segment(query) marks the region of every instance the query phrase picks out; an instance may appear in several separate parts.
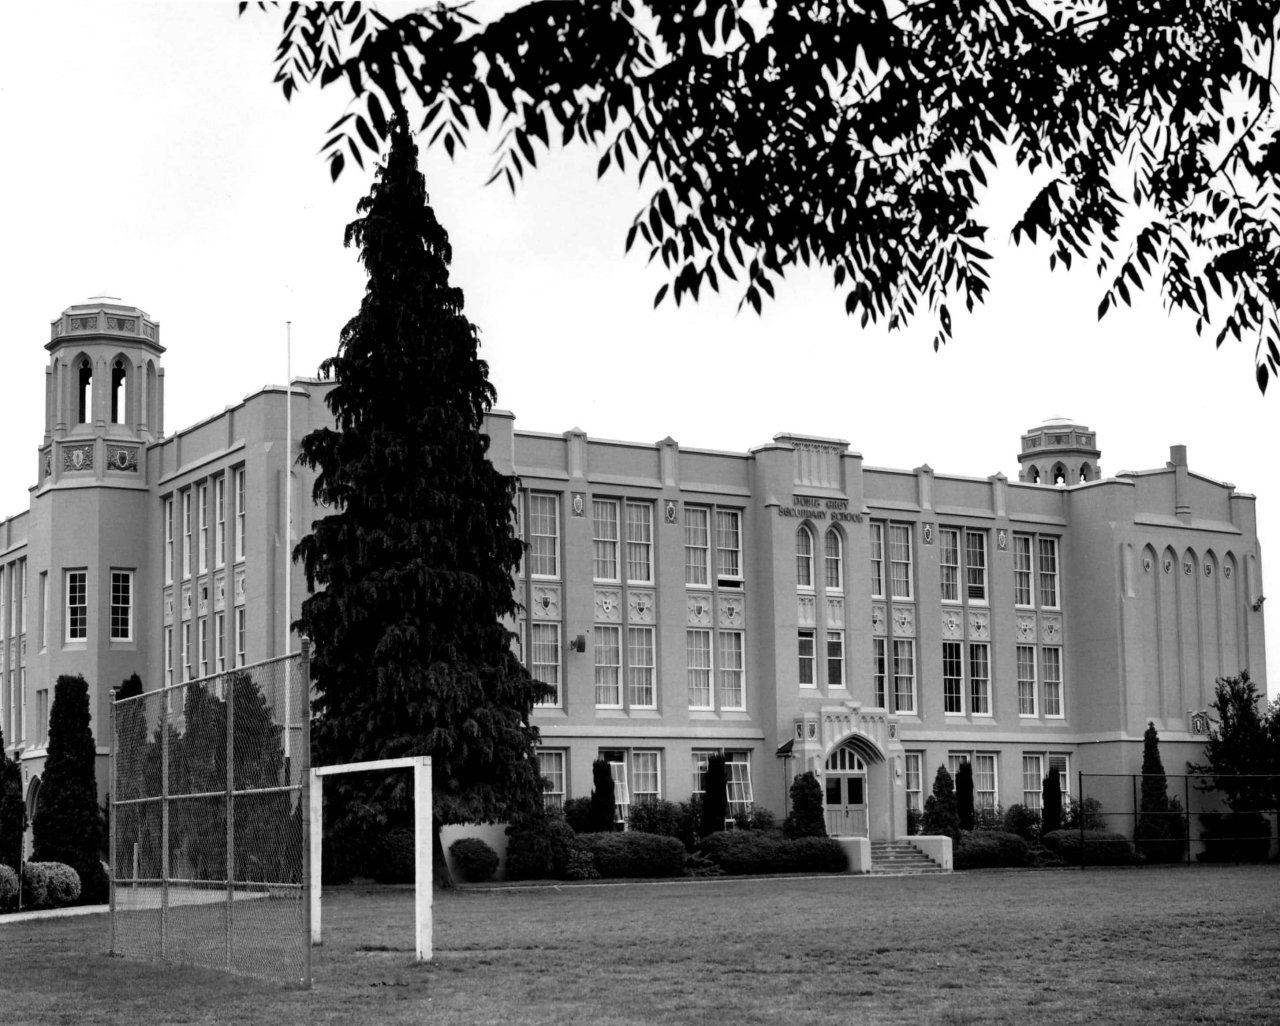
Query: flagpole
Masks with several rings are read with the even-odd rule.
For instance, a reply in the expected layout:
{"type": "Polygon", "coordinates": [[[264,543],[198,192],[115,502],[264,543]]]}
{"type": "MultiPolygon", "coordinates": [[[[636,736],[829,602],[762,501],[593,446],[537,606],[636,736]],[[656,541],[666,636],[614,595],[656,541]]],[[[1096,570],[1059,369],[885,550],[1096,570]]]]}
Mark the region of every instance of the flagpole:
{"type": "MultiPolygon", "coordinates": [[[[285,485],[286,525],[283,566],[284,580],[284,653],[287,658],[291,653],[291,549],[293,529],[292,492],[292,396],[291,373],[291,321],[286,320],[286,385],[285,394],[286,404],[285,485]]],[[[284,746],[285,766],[289,767],[292,728],[291,709],[291,688],[286,669],[284,732],[284,746]]]]}

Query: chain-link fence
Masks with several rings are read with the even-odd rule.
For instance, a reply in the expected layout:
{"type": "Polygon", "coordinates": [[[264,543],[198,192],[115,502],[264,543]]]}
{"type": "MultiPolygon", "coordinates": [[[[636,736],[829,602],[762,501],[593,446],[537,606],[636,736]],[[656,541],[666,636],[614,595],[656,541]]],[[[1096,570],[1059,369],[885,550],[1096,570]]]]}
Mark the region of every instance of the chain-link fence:
{"type": "Polygon", "coordinates": [[[1274,796],[1280,793],[1280,778],[1265,775],[1181,774],[1150,775],[1109,773],[1078,773],[1078,792],[1085,815],[1078,817],[1080,862],[1084,867],[1137,859],[1144,864],[1262,861],[1276,856],[1277,846],[1274,796]],[[1127,853],[1114,835],[1123,834],[1133,846],[1127,853]]]}
{"type": "Polygon", "coordinates": [[[309,668],[305,652],[178,684],[114,703],[111,803],[111,952],[125,956],[211,967],[306,986],[311,984],[308,906],[309,668]]]}

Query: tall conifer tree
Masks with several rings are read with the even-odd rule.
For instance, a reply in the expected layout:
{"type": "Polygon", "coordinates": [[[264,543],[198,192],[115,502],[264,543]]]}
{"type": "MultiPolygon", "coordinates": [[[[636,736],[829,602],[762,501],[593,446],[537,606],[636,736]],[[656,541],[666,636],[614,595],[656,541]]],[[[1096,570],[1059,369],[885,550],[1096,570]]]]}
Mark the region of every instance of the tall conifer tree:
{"type": "Polygon", "coordinates": [[[436,827],[447,822],[499,819],[541,803],[541,783],[534,751],[538,731],[529,723],[532,706],[550,690],[530,677],[514,653],[510,624],[518,613],[512,585],[522,549],[513,529],[514,480],[499,473],[486,456],[489,442],[482,423],[496,396],[478,351],[477,331],[464,315],[462,291],[449,285],[450,244],[430,205],[411,133],[400,116],[393,125],[389,152],[344,239],[358,248],[369,279],[360,310],[342,331],[338,353],[320,368],[335,383],[325,398],[336,422],[303,438],[300,460],[317,472],[313,498],[334,512],[317,520],[295,550],[314,592],[304,602],[298,628],[313,640],[317,755],[330,763],[415,755],[432,755],[436,827]]]}
{"type": "Polygon", "coordinates": [[[22,795],[21,772],[17,760],[10,760],[5,756],[3,734],[0,729],[0,865],[7,865],[17,872],[20,864],[22,840],[26,827],[25,805],[22,795]]]}

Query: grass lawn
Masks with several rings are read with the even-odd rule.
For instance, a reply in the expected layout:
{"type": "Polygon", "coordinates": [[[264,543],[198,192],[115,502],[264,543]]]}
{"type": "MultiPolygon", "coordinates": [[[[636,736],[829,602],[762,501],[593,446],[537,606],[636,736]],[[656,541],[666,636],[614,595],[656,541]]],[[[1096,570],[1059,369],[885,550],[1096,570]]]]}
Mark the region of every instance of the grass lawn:
{"type": "Polygon", "coordinates": [[[1280,865],[1030,872],[975,872],[932,877],[787,879],[449,892],[436,895],[434,963],[412,965],[412,888],[356,888],[325,891],[325,946],[315,952],[315,989],[309,993],[213,972],[108,958],[105,915],[0,926],[0,1012],[6,1024],[134,1024],[465,1023],[719,1024],[912,1023],[947,1024],[1184,1023],[1259,1024],[1280,1022],[1280,865]]]}

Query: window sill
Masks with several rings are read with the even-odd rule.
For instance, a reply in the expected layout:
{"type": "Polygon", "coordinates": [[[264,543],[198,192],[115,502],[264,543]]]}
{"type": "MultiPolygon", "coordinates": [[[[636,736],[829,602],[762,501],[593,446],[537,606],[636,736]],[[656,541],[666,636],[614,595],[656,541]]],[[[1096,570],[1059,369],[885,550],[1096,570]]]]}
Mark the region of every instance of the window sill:
{"type": "Polygon", "coordinates": [[[80,652],[87,651],[88,647],[87,639],[83,640],[65,641],[60,648],[64,652],[80,652]]]}

